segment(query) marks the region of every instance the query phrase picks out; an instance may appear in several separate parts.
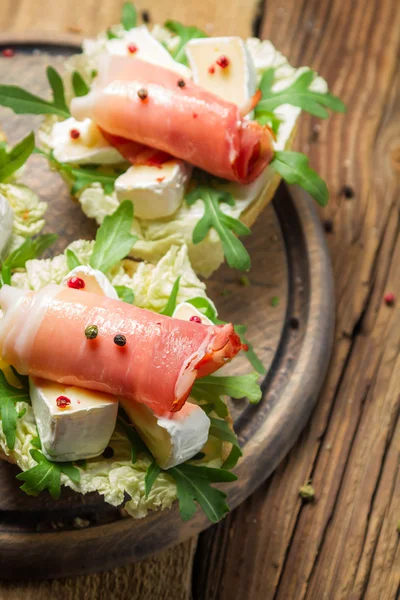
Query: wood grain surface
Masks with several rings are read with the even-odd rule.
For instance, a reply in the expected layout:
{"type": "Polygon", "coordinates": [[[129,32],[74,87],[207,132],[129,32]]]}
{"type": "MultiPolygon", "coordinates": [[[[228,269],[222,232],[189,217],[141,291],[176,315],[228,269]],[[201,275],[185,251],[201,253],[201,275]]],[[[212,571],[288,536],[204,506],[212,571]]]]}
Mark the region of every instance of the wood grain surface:
{"type": "MultiPolygon", "coordinates": [[[[335,116],[323,124],[303,115],[297,139],[297,149],[310,153],[312,165],[327,179],[331,194],[330,206],[320,214],[332,231],[328,237],[335,272],[337,315],[335,351],[326,384],[311,422],[288,457],[264,486],[222,523],[201,536],[193,561],[194,540],[136,565],[101,575],[62,581],[25,584],[0,584],[0,599],[39,598],[108,598],[112,592],[118,598],[162,599],[167,598],[284,600],[332,598],[345,599],[391,600],[398,597],[400,577],[400,546],[397,528],[400,515],[400,483],[399,472],[400,438],[399,412],[400,408],[400,284],[399,199],[400,147],[399,82],[400,12],[397,0],[357,0],[348,4],[337,0],[283,0],[267,3],[260,9],[254,1],[183,3],[154,0],[150,6],[140,2],[139,9],[150,8],[153,19],[176,18],[205,27],[212,23],[214,33],[249,35],[255,22],[262,36],[271,39],[293,64],[309,64],[316,68],[348,105],[347,116],[335,116]],[[314,503],[304,504],[298,498],[298,487],[311,477],[317,494],[314,503]],[[391,291],[399,298],[394,307],[387,307],[382,300],[384,292],[391,291]]],[[[0,13],[1,32],[41,31],[88,35],[118,20],[121,0],[57,0],[3,0],[0,13]]]]}

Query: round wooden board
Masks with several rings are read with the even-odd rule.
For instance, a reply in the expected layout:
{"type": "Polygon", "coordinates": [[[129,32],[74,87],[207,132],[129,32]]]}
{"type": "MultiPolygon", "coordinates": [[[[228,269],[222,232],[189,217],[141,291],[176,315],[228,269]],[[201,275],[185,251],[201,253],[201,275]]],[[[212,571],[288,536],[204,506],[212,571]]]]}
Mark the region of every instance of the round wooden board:
{"type": "MultiPolygon", "coordinates": [[[[250,285],[245,285],[240,275],[223,265],[207,283],[208,292],[219,308],[221,318],[248,325],[248,337],[269,371],[263,383],[264,397],[259,406],[251,406],[245,400],[230,404],[244,456],[236,470],[238,481],[227,486],[229,505],[233,508],[245,499],[268,477],[295,442],[311,413],[324,377],[331,349],[334,313],[331,269],[322,229],[311,199],[299,190],[288,190],[281,185],[273,202],[258,219],[246,244],[252,258],[252,268],[248,276],[250,285]],[[274,306],[273,298],[279,298],[278,305],[274,306]]],[[[35,499],[22,493],[16,480],[17,468],[2,461],[0,465],[0,578],[25,579],[68,576],[104,570],[145,557],[200,532],[210,525],[200,510],[190,522],[182,523],[176,504],[171,510],[150,514],[143,520],[124,518],[121,511],[104,503],[98,494],[83,496],[64,490],[61,500],[53,501],[46,493],[35,499]]],[[[60,236],[55,252],[61,252],[69,241],[82,237],[92,238],[96,228],[72,201],[61,178],[50,171],[42,157],[32,156],[22,178],[49,203],[45,231],[57,232],[60,236]]],[[[45,66],[51,64],[61,70],[67,48],[44,47],[33,52],[30,46],[21,46],[13,59],[0,58],[0,82],[23,86],[40,95],[47,93],[45,66]]],[[[19,139],[40,122],[40,117],[18,116],[5,109],[0,109],[0,124],[12,142],[19,139]]],[[[230,366],[233,373],[248,372],[249,365],[243,357],[230,366]]]]}

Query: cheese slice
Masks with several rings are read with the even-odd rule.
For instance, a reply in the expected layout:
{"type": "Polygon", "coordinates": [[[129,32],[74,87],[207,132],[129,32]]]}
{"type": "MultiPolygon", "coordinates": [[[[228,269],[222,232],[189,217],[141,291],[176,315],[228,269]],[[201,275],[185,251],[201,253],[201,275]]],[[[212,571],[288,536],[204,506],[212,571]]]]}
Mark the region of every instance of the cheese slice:
{"type": "Polygon", "coordinates": [[[62,286],[67,286],[69,280],[73,277],[81,278],[85,283],[84,290],[94,294],[103,295],[113,299],[118,299],[118,295],[114,287],[102,272],[86,265],[82,265],[75,268],[65,276],[61,283],[62,286]]]}
{"type": "Polygon", "coordinates": [[[129,56],[149,62],[176,72],[186,77],[190,77],[190,70],[184,65],[174,60],[166,48],[152,36],[145,25],[132,29],[126,32],[123,38],[114,38],[106,42],[106,50],[109,54],[125,56],[129,56]]]}
{"type": "Polygon", "coordinates": [[[13,211],[12,210],[7,199],[0,193],[0,262],[4,257],[11,237],[14,217],[13,211]]]}
{"type": "Polygon", "coordinates": [[[186,46],[186,52],[195,82],[209,91],[226,100],[242,106],[256,93],[257,77],[253,61],[242,39],[238,37],[214,37],[208,38],[192,39],[186,46]],[[225,68],[218,66],[217,61],[222,57],[226,57],[230,64],[225,68]]]}
{"type": "Polygon", "coordinates": [[[105,140],[99,129],[91,119],[86,119],[79,121],[71,117],[61,122],[55,123],[51,131],[49,145],[53,149],[56,160],[63,163],[68,163],[84,165],[85,164],[117,164],[125,161],[121,154],[105,140]],[[80,136],[75,139],[71,138],[71,130],[77,130],[80,136]]]}
{"type": "Polygon", "coordinates": [[[161,468],[167,469],[185,462],[197,454],[207,442],[210,424],[210,420],[206,414],[199,406],[188,401],[180,411],[159,418],[145,405],[131,402],[120,399],[122,406],[141,437],[146,444],[161,468]]]}
{"type": "Polygon", "coordinates": [[[135,165],[131,167],[115,181],[115,189],[120,202],[127,199],[131,200],[134,205],[134,211],[135,217],[151,220],[168,216],[174,213],[179,207],[183,199],[185,191],[191,175],[191,167],[182,161],[176,160],[165,163],[159,167],[142,165],[135,165]]]}
{"type": "Polygon", "coordinates": [[[187,302],[183,302],[176,307],[174,312],[172,316],[176,318],[181,320],[190,321],[193,316],[197,317],[201,319],[202,324],[207,325],[213,325],[214,323],[200,311],[191,304],[187,302]]]}
{"type": "Polygon", "coordinates": [[[56,462],[68,461],[91,458],[102,454],[108,444],[115,427],[118,409],[118,400],[110,395],[55,383],[31,377],[30,381],[30,396],[44,455],[49,459],[56,462]],[[58,408],[57,401],[58,396],[65,396],[71,401],[67,408],[58,408]]]}

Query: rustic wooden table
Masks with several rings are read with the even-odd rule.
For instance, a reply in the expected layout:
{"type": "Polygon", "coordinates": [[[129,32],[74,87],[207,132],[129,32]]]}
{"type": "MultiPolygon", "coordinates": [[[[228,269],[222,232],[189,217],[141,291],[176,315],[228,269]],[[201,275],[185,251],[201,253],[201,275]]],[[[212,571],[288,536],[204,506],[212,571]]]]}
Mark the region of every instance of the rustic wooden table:
{"type": "MultiPolygon", "coordinates": [[[[399,229],[400,115],[399,57],[400,43],[400,9],[397,0],[360,0],[345,3],[338,0],[282,0],[260,4],[255,0],[183,2],[153,0],[151,6],[140,0],[137,8],[149,10],[154,23],[172,18],[203,27],[211,34],[257,35],[271,40],[295,65],[310,64],[329,81],[331,89],[345,101],[349,111],[317,125],[315,118],[302,116],[295,149],[308,152],[313,166],[328,180],[331,196],[329,207],[320,213],[326,223],[336,282],[337,322],[335,345],[329,374],[314,415],[300,439],[280,468],[250,499],[218,525],[199,537],[143,562],[106,573],[74,579],[31,583],[0,583],[0,599],[70,600],[131,599],[251,600],[348,599],[392,600],[400,594],[400,471],[400,242],[399,229]],[[298,496],[299,487],[311,477],[317,495],[314,504],[302,504],[298,496]],[[390,290],[398,299],[393,307],[386,306],[382,296],[390,290]]],[[[14,35],[30,32],[90,35],[119,20],[121,0],[1,0],[0,31],[14,35]]]]}

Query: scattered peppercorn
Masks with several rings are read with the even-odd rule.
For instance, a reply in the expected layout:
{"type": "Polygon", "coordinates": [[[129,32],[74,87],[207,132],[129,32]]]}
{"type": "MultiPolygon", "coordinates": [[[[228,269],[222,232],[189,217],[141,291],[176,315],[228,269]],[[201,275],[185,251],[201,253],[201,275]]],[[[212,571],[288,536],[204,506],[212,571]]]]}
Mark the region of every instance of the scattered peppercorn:
{"type": "Polygon", "coordinates": [[[315,495],[315,491],[310,482],[306,483],[308,484],[305,484],[299,488],[299,494],[302,499],[306,502],[310,502],[314,500],[315,495]]]}
{"type": "Polygon", "coordinates": [[[192,322],[199,323],[201,324],[202,322],[201,318],[199,316],[195,315],[194,315],[188,319],[192,322]]]}
{"type": "Polygon", "coordinates": [[[229,66],[230,62],[228,58],[226,56],[222,55],[216,61],[216,63],[220,68],[225,69],[229,66]]]}
{"type": "Polygon", "coordinates": [[[102,455],[104,458],[108,459],[113,458],[114,454],[114,451],[112,447],[108,446],[109,447],[106,447],[102,455]]]}
{"type": "Polygon", "coordinates": [[[14,56],[15,54],[15,50],[11,48],[5,48],[7,49],[3,49],[2,52],[1,51],[3,57],[10,58],[14,56]]]}
{"type": "Polygon", "coordinates": [[[84,289],[85,287],[85,283],[83,279],[73,276],[75,277],[71,277],[68,281],[67,284],[69,288],[78,289],[84,289]]]}
{"type": "Polygon", "coordinates": [[[148,10],[143,10],[141,14],[142,19],[144,23],[148,24],[151,20],[150,14],[148,10]]]}
{"type": "Polygon", "coordinates": [[[291,317],[289,321],[289,325],[291,329],[296,330],[299,328],[300,322],[299,324],[299,319],[296,317],[291,317]]]}
{"type": "Polygon", "coordinates": [[[323,224],[325,232],[328,233],[332,233],[333,231],[333,221],[330,219],[326,219],[323,224]]]}
{"type": "Polygon", "coordinates": [[[98,327],[95,325],[90,325],[86,327],[85,332],[85,336],[86,338],[91,340],[96,338],[98,335],[98,327]]]}
{"type": "Polygon", "coordinates": [[[138,47],[134,44],[129,44],[127,48],[129,53],[132,54],[136,53],[138,51],[138,47]]]}
{"type": "Polygon", "coordinates": [[[178,87],[182,88],[185,87],[186,84],[184,80],[183,79],[179,79],[177,83],[178,87]]]}
{"type": "Polygon", "coordinates": [[[121,334],[117,334],[114,338],[114,343],[118,346],[122,347],[125,346],[127,341],[125,336],[121,334]]]}
{"type": "Polygon", "coordinates": [[[275,296],[271,298],[271,306],[273,307],[277,307],[279,304],[279,297],[277,296],[275,296]]]}
{"type": "Polygon", "coordinates": [[[64,396],[60,396],[56,399],[56,403],[59,408],[64,409],[71,405],[71,401],[68,397],[64,396]]]}
{"type": "Polygon", "coordinates": [[[80,136],[80,132],[79,130],[74,128],[70,130],[70,137],[73,139],[78,139],[80,136]]]}
{"type": "Polygon", "coordinates": [[[215,68],[212,64],[208,69],[208,71],[210,74],[214,74],[215,72],[215,68]]]}
{"type": "Polygon", "coordinates": [[[342,189],[342,194],[348,199],[349,199],[353,198],[355,194],[353,189],[351,186],[345,185],[344,185],[342,189]]]}
{"type": "Polygon", "coordinates": [[[148,95],[148,93],[147,89],[143,88],[140,88],[137,93],[139,98],[143,101],[147,99],[148,95]]]}
{"type": "Polygon", "coordinates": [[[395,295],[391,292],[389,292],[384,295],[384,301],[386,305],[392,307],[395,303],[395,299],[396,301],[395,295]]]}

